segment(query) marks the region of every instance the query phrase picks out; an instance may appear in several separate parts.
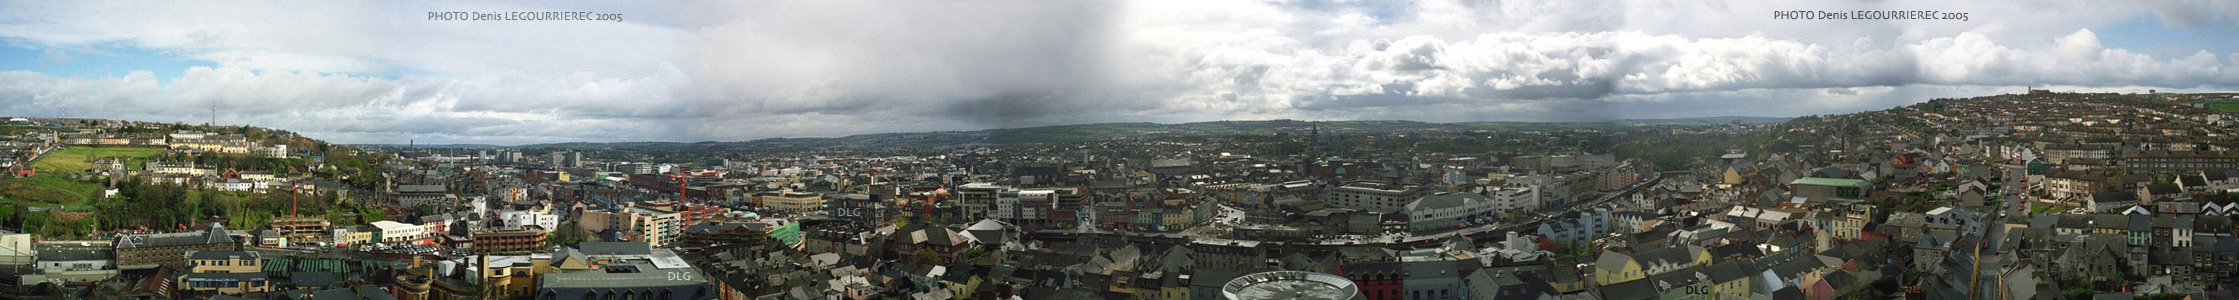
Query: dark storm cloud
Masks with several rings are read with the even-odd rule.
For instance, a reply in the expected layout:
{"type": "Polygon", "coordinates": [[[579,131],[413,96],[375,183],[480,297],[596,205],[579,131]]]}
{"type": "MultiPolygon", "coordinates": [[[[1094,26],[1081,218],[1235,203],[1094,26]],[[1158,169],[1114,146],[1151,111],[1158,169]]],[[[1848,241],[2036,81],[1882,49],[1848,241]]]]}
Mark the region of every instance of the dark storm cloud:
{"type": "MultiPolygon", "coordinates": [[[[2083,88],[2239,89],[2239,52],[2214,48],[2181,57],[2152,56],[2102,44],[2094,28],[2149,16],[2179,27],[2204,28],[2239,13],[2226,1],[2034,2],[1868,1],[1799,5],[1786,1],[958,1],[782,0],[746,2],[664,2],[657,6],[601,2],[273,3],[280,7],[216,7],[165,2],[127,3],[19,2],[0,12],[0,44],[71,54],[117,43],[215,64],[161,79],[162,69],[109,78],[82,78],[26,71],[0,71],[0,114],[47,115],[68,107],[84,116],[202,123],[211,104],[221,107],[221,122],[280,127],[355,142],[443,139],[462,142],[617,141],[640,140],[695,141],[1015,127],[1121,121],[1177,122],[1240,119],[1397,119],[1431,121],[1549,121],[1739,115],[1786,116],[1877,109],[1939,97],[2005,92],[2014,86],[2062,85],[2083,88]],[[607,9],[644,17],[617,23],[459,23],[398,21],[397,16],[433,10],[542,9],[607,9]],[[1981,19],[1964,22],[1803,22],[1766,19],[1776,9],[1923,9],[1975,12],[1981,19]]],[[[88,64],[95,56],[73,55],[71,64],[88,64]]]]}

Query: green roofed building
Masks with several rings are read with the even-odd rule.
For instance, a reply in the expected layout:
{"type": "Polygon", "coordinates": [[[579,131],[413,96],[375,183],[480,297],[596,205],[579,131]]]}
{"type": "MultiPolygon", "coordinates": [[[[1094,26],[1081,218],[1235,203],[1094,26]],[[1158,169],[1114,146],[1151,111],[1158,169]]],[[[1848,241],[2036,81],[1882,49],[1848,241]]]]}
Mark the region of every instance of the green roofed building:
{"type": "Polygon", "coordinates": [[[781,242],[789,248],[798,249],[802,246],[803,237],[800,231],[800,222],[790,222],[787,224],[770,230],[769,236],[781,242]]]}

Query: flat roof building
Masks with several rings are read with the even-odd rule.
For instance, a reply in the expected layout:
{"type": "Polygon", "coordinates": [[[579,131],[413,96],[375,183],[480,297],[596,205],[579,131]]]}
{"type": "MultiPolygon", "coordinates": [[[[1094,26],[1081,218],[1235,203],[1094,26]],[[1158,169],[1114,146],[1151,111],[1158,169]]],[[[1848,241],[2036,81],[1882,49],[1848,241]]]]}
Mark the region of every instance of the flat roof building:
{"type": "Polygon", "coordinates": [[[716,296],[704,276],[674,253],[664,249],[651,249],[649,244],[642,242],[585,242],[574,248],[563,249],[554,253],[551,262],[553,271],[540,278],[535,298],[565,300],[588,299],[710,299],[716,296]]]}

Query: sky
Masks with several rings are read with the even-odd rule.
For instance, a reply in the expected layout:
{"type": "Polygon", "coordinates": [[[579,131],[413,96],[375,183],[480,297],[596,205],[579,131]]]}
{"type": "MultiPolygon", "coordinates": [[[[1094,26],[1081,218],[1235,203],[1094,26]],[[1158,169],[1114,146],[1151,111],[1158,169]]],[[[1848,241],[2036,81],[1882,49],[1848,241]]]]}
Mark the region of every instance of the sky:
{"type": "Polygon", "coordinates": [[[2239,91],[2239,1],[1907,1],[1614,1],[1606,0],[976,1],[848,0],[668,1],[522,1],[0,1],[0,116],[99,118],[272,127],[340,143],[449,143],[516,144],[583,141],[726,141],[1116,122],[1184,122],[1234,120],[1591,121],[1725,116],[1796,116],[1877,110],[1939,98],[2018,93],[2030,86],[2068,91],[2239,91]],[[577,12],[620,15],[620,20],[432,20],[431,12],[577,12]],[[1778,19],[1775,11],[1827,12],[1907,10],[1965,14],[1966,19],[1778,19]]]}

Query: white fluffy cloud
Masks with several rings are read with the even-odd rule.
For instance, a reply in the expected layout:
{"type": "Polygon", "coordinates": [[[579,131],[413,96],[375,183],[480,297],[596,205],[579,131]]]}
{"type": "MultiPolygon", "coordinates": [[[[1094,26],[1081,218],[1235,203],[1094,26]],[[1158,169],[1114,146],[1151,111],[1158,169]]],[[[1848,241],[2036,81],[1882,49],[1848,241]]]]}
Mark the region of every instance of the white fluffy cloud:
{"type": "Polygon", "coordinates": [[[2209,30],[2239,14],[2239,6],[2217,1],[2094,2],[2090,1],[1990,2],[1906,1],[1794,4],[1782,1],[1377,1],[1343,0],[1227,1],[982,1],[818,1],[676,2],[639,6],[605,2],[283,2],[251,7],[214,7],[172,2],[128,3],[10,2],[0,8],[0,41],[32,49],[53,64],[86,64],[103,56],[68,54],[107,47],[145,49],[216,65],[92,79],[16,70],[0,73],[0,114],[43,115],[71,106],[71,115],[201,123],[215,104],[222,121],[288,128],[343,142],[423,141],[513,143],[582,140],[721,140],[1125,121],[1173,122],[1262,118],[1563,121],[1734,115],[1787,116],[1877,109],[1932,98],[2009,92],[2024,85],[2109,89],[2209,90],[2239,88],[2239,54],[2205,45],[2189,56],[2164,58],[2106,45],[2105,26],[2152,17],[2172,31],[2209,30]],[[453,22],[424,20],[429,11],[529,11],[578,10],[624,13],[629,22],[453,22]],[[1971,20],[1775,20],[1774,10],[1891,10],[1965,11],[1971,20]]]}

